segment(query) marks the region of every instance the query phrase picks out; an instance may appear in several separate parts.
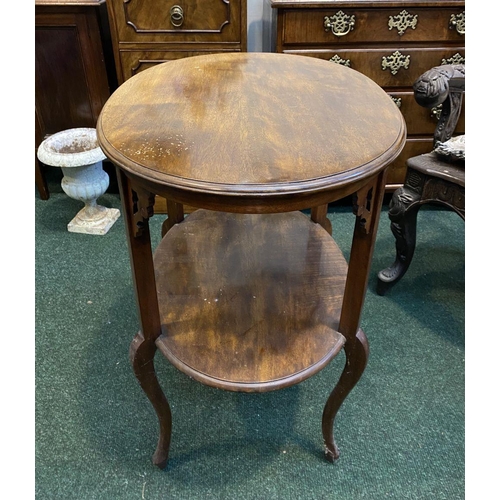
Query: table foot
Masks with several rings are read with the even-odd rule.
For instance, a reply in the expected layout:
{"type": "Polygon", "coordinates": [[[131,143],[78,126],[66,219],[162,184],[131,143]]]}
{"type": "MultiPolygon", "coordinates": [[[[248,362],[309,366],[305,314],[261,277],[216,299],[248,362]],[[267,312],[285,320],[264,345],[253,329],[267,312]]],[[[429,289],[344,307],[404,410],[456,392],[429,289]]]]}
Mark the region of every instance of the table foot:
{"type": "Polygon", "coordinates": [[[152,460],[155,465],[162,469],[166,468],[167,463],[171,437],[172,420],[170,407],[156,376],[154,364],[154,356],[157,348],[154,342],[145,340],[140,331],[134,338],[130,347],[130,358],[135,375],[155,410],[159,421],[160,432],[157,447],[152,460]]]}
{"type": "Polygon", "coordinates": [[[347,339],[344,349],[346,357],[346,361],[344,369],[337,384],[334,388],[329,397],[324,408],[322,420],[322,429],[324,440],[326,460],[332,462],[339,458],[339,451],[334,439],[333,426],[335,417],[341,405],[349,393],[354,387],[359,380],[367,364],[369,352],[369,348],[367,339],[363,331],[359,329],[355,337],[351,339],[347,339]]]}
{"type": "Polygon", "coordinates": [[[335,443],[335,442],[328,444],[325,442],[325,457],[328,462],[332,463],[338,459],[340,455],[338,448],[335,443]]]}

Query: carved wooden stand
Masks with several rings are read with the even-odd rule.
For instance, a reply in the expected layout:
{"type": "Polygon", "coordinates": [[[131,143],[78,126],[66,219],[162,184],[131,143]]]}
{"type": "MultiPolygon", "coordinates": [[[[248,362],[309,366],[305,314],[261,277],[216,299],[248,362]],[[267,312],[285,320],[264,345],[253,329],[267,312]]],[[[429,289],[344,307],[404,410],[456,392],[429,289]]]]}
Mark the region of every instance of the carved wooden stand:
{"type": "MultiPolygon", "coordinates": [[[[417,216],[420,207],[427,203],[436,203],[456,212],[465,221],[465,159],[445,158],[434,151],[407,159],[407,172],[404,185],[395,191],[391,200],[389,210],[390,227],[396,240],[396,258],[392,265],[378,273],[377,293],[382,296],[405,275],[414,255],[416,240],[417,216]]],[[[461,65],[445,65],[445,66],[433,68],[421,76],[414,84],[415,98],[420,105],[430,108],[442,104],[441,114],[434,135],[434,145],[441,145],[451,138],[460,114],[465,83],[465,67],[461,65]]]]}

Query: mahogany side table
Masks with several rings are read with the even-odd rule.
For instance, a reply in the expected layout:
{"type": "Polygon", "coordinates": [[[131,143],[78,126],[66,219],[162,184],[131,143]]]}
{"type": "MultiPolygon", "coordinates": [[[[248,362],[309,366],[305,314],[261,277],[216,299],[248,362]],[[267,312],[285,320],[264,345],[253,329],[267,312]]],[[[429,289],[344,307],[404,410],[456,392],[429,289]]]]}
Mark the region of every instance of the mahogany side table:
{"type": "Polygon", "coordinates": [[[179,370],[203,384],[231,391],[262,392],[293,386],[323,369],[343,348],[346,358],[344,370],[326,402],[321,422],[327,460],[333,461],[340,456],[333,435],[333,420],[343,401],[361,377],[368,359],[368,340],[359,326],[384,190],[387,167],[400,154],[407,133],[403,117],[391,99],[377,84],[353,69],[308,57],[268,53],[230,53],[187,58],[155,66],[126,81],[108,100],[96,125],[101,148],[117,168],[141,328],[131,343],[130,355],[135,375],[158,415],[160,434],[153,462],[163,469],[167,465],[172,419],[169,403],[157,380],[153,360],[158,349],[179,370]],[[349,265],[332,237],[326,214],[328,203],[353,194],[355,219],[349,265]],[[155,194],[168,199],[169,217],[164,223],[161,241],[153,253],[147,220],[153,215],[155,194]],[[184,219],[183,203],[199,208],[184,219]],[[310,219],[300,211],[311,207],[310,219]]]}

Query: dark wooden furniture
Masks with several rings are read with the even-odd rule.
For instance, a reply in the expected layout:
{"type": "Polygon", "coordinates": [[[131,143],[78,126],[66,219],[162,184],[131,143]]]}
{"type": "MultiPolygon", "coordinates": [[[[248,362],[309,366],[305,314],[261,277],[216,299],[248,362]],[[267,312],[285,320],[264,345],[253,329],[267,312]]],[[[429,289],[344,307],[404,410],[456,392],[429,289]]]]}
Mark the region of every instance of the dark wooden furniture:
{"type": "Polygon", "coordinates": [[[438,204],[456,212],[465,221],[465,145],[464,136],[453,137],[462,106],[463,94],[465,90],[465,65],[446,65],[431,69],[422,75],[414,84],[416,102],[423,107],[431,108],[442,104],[440,119],[434,134],[434,150],[430,153],[422,154],[407,160],[407,172],[404,185],[393,193],[388,213],[392,232],[396,239],[396,259],[392,265],[378,273],[377,293],[383,295],[404,276],[412,260],[415,249],[418,211],[423,204],[430,203],[438,204]]]}
{"type": "Polygon", "coordinates": [[[42,199],[47,199],[49,195],[42,167],[36,157],[36,150],[45,137],[54,133],[71,128],[86,127],[94,128],[103,105],[109,96],[116,78],[105,48],[110,46],[106,7],[104,0],[35,0],[35,162],[36,184],[42,199]]]}
{"type": "MultiPolygon", "coordinates": [[[[439,109],[430,110],[417,106],[413,98],[412,83],[429,68],[443,64],[465,63],[465,2],[461,0],[335,0],[329,1],[307,0],[269,0],[275,14],[276,51],[319,58],[348,66],[367,75],[387,91],[403,114],[407,124],[408,138],[403,152],[388,170],[387,189],[392,190],[401,186],[405,178],[406,160],[421,153],[430,152],[439,109]]],[[[457,125],[457,132],[463,133],[465,128],[463,115],[457,125]]]]}
{"type": "Polygon", "coordinates": [[[181,58],[208,53],[214,53],[230,51],[246,51],[247,43],[247,0],[173,0],[169,1],[159,0],[107,0],[118,80],[120,84],[136,74],[156,64],[181,58]]]}
{"type": "Polygon", "coordinates": [[[361,376],[368,358],[368,342],[359,325],[384,189],[387,165],[402,151],[406,132],[403,117],[383,90],[359,72],[311,58],[268,53],[232,53],[187,58],[157,66],[125,82],[105,104],[97,129],[100,146],[117,167],[140,318],[140,330],[133,340],[130,353],[135,374],[156,411],[160,425],[160,438],[152,461],[163,468],[167,462],[172,423],[170,407],[154,373],[154,355],[158,348],[175,367],[204,384],[231,391],[260,392],[291,386],[317,373],[343,348],[347,365],[325,405],[322,421],[326,455],[330,461],[339,457],[333,436],[333,420],[341,404],[361,376]],[[349,266],[327,230],[326,203],[353,194],[356,218],[349,266]],[[155,194],[167,198],[177,209],[177,224],[168,223],[153,258],[148,222],[154,211],[155,194]],[[183,203],[200,208],[184,219],[183,203]],[[312,206],[312,220],[298,211],[312,206]]]}

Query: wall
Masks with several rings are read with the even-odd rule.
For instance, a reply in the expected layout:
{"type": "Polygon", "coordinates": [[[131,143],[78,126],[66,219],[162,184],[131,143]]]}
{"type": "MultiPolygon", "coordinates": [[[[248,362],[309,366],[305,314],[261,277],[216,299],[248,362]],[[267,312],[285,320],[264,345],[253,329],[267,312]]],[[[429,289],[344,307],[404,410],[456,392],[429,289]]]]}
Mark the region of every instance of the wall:
{"type": "Polygon", "coordinates": [[[271,26],[272,10],[269,4],[269,0],[247,0],[247,18],[248,30],[247,34],[248,38],[247,43],[247,50],[250,52],[268,52],[272,51],[272,30],[271,26]]]}

